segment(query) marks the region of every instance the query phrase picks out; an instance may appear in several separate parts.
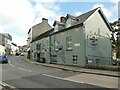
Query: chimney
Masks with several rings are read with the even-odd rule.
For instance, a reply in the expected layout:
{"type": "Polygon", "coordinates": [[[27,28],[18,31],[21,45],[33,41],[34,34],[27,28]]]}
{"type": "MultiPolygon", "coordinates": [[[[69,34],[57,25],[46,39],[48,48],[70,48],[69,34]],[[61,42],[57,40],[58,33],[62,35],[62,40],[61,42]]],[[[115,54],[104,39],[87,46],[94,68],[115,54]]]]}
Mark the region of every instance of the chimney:
{"type": "Polygon", "coordinates": [[[65,23],[65,17],[60,17],[60,22],[65,23]]]}
{"type": "Polygon", "coordinates": [[[42,18],[42,22],[44,23],[48,23],[48,19],[44,18],[42,18]]]}

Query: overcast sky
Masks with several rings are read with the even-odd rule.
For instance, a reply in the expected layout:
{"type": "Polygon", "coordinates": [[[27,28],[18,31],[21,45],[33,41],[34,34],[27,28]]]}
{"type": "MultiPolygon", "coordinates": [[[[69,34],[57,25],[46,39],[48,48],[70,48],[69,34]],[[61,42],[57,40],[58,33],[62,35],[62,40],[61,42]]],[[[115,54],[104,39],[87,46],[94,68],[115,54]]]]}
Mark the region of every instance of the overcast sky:
{"type": "Polygon", "coordinates": [[[107,18],[109,22],[112,22],[118,19],[118,0],[63,0],[65,1],[61,0],[0,0],[0,33],[8,33],[12,35],[13,41],[15,43],[18,45],[23,45],[27,44],[26,39],[27,41],[27,33],[29,29],[29,28],[38,23],[40,23],[43,17],[48,19],[49,20],[49,24],[52,26],[54,21],[59,19],[60,16],[66,16],[69,12],[69,14],[76,15],[77,16],[82,14],[95,8],[100,7],[101,7],[104,13],[104,14],[107,18]]]}

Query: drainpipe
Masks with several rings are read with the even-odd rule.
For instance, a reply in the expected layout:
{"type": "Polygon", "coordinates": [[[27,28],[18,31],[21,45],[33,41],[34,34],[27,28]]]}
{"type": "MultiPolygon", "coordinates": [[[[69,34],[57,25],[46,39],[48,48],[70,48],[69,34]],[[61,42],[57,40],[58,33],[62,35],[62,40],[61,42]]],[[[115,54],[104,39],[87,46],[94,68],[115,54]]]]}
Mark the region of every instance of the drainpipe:
{"type": "Polygon", "coordinates": [[[85,28],[85,22],[83,25],[83,32],[84,44],[85,48],[84,49],[84,53],[85,57],[84,55],[85,59],[85,66],[87,64],[87,60],[86,49],[86,42],[87,38],[86,40],[85,28]]]}
{"type": "Polygon", "coordinates": [[[50,62],[48,63],[51,63],[51,34],[49,37],[49,50],[50,62]]]}

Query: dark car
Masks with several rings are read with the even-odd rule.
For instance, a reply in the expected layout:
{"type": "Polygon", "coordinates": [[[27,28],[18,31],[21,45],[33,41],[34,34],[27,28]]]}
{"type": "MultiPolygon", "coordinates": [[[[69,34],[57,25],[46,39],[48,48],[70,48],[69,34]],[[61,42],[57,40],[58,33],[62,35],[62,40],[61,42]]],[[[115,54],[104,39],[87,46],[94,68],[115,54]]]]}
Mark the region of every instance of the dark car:
{"type": "Polygon", "coordinates": [[[16,52],[16,56],[19,56],[21,53],[20,52],[16,52]]]}

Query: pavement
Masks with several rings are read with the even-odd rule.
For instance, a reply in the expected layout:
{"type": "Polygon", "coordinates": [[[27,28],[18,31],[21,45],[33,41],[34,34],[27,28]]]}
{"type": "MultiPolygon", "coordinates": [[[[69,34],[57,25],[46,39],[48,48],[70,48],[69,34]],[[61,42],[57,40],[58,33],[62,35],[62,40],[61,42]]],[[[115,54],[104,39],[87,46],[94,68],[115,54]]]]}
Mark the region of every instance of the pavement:
{"type": "Polygon", "coordinates": [[[3,82],[0,82],[0,90],[20,90],[16,88],[3,82]]]}
{"type": "Polygon", "coordinates": [[[26,61],[29,61],[31,63],[44,66],[54,68],[60,69],[68,71],[78,72],[83,73],[91,74],[102,75],[107,76],[116,77],[120,78],[120,72],[116,71],[102,70],[93,69],[83,68],[75,66],[71,66],[56,64],[42,63],[36,62],[36,61],[25,58],[22,58],[26,61]]]}
{"type": "MultiPolygon", "coordinates": [[[[114,71],[103,70],[99,70],[93,69],[83,68],[72,66],[63,65],[55,64],[42,63],[36,62],[32,60],[27,59],[24,55],[23,57],[23,60],[30,63],[43,66],[48,67],[60,69],[68,71],[78,72],[83,73],[91,74],[102,75],[107,76],[116,77],[120,78],[120,72],[114,71]]],[[[0,90],[19,90],[14,87],[6,84],[7,83],[3,83],[1,84],[0,82],[0,90]]]]}
{"type": "MultiPolygon", "coordinates": [[[[25,57],[23,57],[23,59],[26,63],[27,62],[34,64],[43,66],[48,67],[60,69],[68,71],[78,72],[83,73],[91,74],[102,75],[107,76],[116,77],[120,78],[120,72],[115,71],[101,70],[92,69],[84,68],[73,66],[62,65],[56,64],[42,63],[37,62],[33,60],[30,60],[25,57]]],[[[8,84],[2,82],[1,84],[0,82],[0,90],[19,90],[14,87],[9,85],[6,85],[8,84]]]]}

